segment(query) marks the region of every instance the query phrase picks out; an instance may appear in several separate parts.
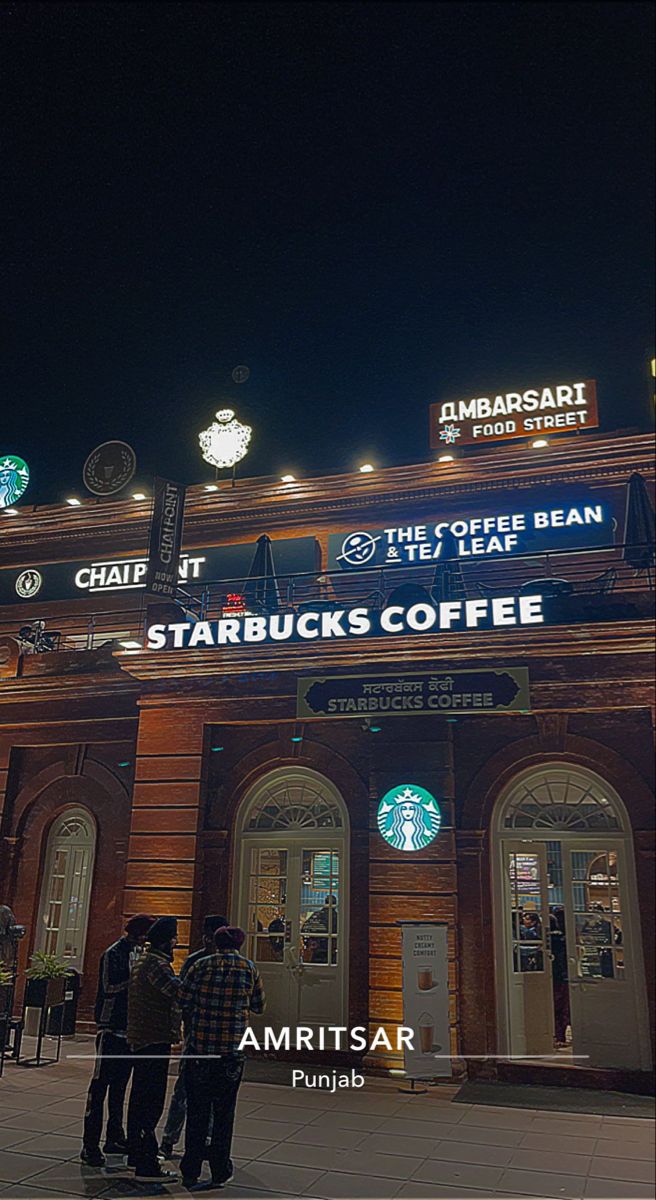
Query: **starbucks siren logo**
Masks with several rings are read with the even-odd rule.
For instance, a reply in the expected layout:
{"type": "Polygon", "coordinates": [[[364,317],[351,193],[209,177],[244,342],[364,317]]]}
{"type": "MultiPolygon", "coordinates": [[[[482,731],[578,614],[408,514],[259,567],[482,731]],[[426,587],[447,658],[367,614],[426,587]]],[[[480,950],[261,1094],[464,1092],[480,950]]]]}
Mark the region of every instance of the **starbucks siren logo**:
{"type": "Polygon", "coordinates": [[[8,508],[14,505],[24,493],[29,483],[29,469],[26,462],[20,457],[13,455],[0,456],[0,508],[8,508]]]}
{"type": "Polygon", "coordinates": [[[439,833],[441,818],[439,807],[434,797],[426,790],[419,786],[402,784],[388,791],[379,803],[377,818],[378,828],[382,837],[397,850],[410,852],[420,850],[431,843],[439,833]]]}

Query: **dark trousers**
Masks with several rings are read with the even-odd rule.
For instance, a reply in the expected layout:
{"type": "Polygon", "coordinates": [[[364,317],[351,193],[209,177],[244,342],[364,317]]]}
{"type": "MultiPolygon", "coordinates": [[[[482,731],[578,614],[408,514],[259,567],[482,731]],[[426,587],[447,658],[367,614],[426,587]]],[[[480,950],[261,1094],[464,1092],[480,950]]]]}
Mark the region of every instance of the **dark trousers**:
{"type": "Polygon", "coordinates": [[[90,1149],[98,1147],[102,1133],[105,1099],[108,1094],[108,1116],[106,1132],[106,1143],[124,1141],[123,1116],[125,1095],[132,1067],[131,1058],[126,1058],[130,1053],[126,1038],[119,1038],[109,1030],[101,1030],[96,1037],[96,1059],[94,1073],[90,1084],[84,1121],[83,1144],[90,1149]]]}
{"type": "Polygon", "coordinates": [[[155,1131],[164,1109],[171,1044],[152,1044],[133,1051],[133,1077],[128,1112],[129,1163],[135,1167],[137,1173],[151,1173],[158,1170],[158,1144],[155,1131]]]}
{"type": "Polygon", "coordinates": [[[557,1041],[561,1042],[565,1042],[566,1030],[568,1024],[570,1024],[570,1011],[569,988],[568,981],[563,982],[553,982],[553,989],[554,1008],[555,1022],[555,1036],[557,1041]]]}
{"type": "Polygon", "coordinates": [[[231,1166],[230,1154],[237,1097],[244,1067],[244,1055],[231,1054],[213,1059],[189,1059],[185,1068],[187,1095],[187,1121],[185,1139],[185,1152],[180,1165],[184,1180],[193,1180],[200,1176],[204,1157],[208,1157],[213,1181],[222,1182],[230,1174],[231,1166]],[[211,1116],[213,1119],[212,1136],[208,1153],[205,1146],[211,1116]]]}

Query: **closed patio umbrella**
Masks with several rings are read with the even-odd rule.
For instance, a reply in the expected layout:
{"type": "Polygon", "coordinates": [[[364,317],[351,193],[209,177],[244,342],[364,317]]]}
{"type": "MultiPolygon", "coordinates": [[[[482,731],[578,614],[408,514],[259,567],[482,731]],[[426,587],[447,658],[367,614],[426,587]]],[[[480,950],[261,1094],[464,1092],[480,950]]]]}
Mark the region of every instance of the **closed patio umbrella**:
{"type": "Polygon", "coordinates": [[[466,592],[464,580],[460,563],[457,540],[451,530],[444,529],[441,539],[441,552],[436,567],[431,590],[431,595],[434,602],[457,600],[465,597],[466,592]]]}
{"type": "Polygon", "coordinates": [[[645,479],[641,474],[636,472],[631,475],[627,487],[624,534],[624,544],[623,559],[638,571],[649,571],[654,564],[655,554],[654,544],[656,535],[655,526],[655,513],[649,496],[645,479]]]}
{"type": "Polygon", "coordinates": [[[263,607],[270,612],[280,607],[280,598],[274,564],[271,539],[268,535],[264,534],[258,538],[255,552],[244,588],[244,592],[247,605],[263,607]]]}

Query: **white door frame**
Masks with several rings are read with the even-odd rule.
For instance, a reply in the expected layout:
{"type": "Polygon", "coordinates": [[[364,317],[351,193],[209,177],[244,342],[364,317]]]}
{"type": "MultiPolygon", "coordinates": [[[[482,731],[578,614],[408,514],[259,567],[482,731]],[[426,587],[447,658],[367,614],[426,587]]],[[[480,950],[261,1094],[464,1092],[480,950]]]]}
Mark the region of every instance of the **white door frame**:
{"type": "MultiPolygon", "coordinates": [[[[287,767],[273,768],[257,780],[242,799],[236,817],[232,867],[231,910],[241,921],[248,908],[248,885],[250,874],[250,852],[253,847],[284,848],[293,845],[300,849],[338,848],[340,859],[339,946],[337,969],[340,973],[341,1015],[335,1014],[334,1021],[343,1024],[348,1023],[349,974],[350,856],[350,828],[346,804],[334,784],[325,776],[309,768],[292,764],[287,767]],[[340,824],[326,827],[294,825],[285,828],[270,828],[248,829],[249,819],[264,795],[286,786],[298,787],[304,784],[315,794],[320,794],[339,812],[340,824]]],[[[295,1024],[295,1013],[291,1013],[289,1024],[295,1024]]],[[[297,987],[302,981],[296,979],[297,987]]]]}
{"type": "Polygon", "coordinates": [[[630,943],[632,950],[632,973],[635,1010],[637,1018],[641,1068],[647,1070],[651,1068],[651,1053],[643,946],[632,831],[626,808],[613,787],[594,771],[579,764],[558,760],[549,760],[517,773],[504,788],[495,803],[491,824],[491,851],[494,953],[497,1012],[497,1054],[502,1057],[511,1057],[513,1044],[508,996],[510,963],[507,952],[506,903],[504,884],[504,848],[507,843],[528,843],[558,841],[565,852],[584,847],[605,849],[611,842],[616,844],[624,864],[624,881],[619,880],[627,903],[627,919],[630,926],[630,943]],[[558,771],[569,770],[588,777],[591,783],[597,781],[611,799],[621,825],[620,830],[570,832],[556,828],[504,828],[502,823],[512,792],[521,782],[553,770],[558,771]]]}

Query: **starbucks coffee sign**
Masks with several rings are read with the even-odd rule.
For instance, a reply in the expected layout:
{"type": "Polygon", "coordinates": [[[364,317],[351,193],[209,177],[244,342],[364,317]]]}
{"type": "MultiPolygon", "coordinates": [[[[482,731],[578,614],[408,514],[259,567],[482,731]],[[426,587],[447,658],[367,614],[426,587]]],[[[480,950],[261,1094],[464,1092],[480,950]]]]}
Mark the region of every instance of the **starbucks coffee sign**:
{"type": "Polygon", "coordinates": [[[391,789],[383,796],[378,807],[377,818],[378,829],[384,840],[396,850],[407,852],[413,852],[424,849],[437,837],[441,823],[441,814],[437,802],[430,792],[419,786],[410,784],[401,784],[391,789]]]}

